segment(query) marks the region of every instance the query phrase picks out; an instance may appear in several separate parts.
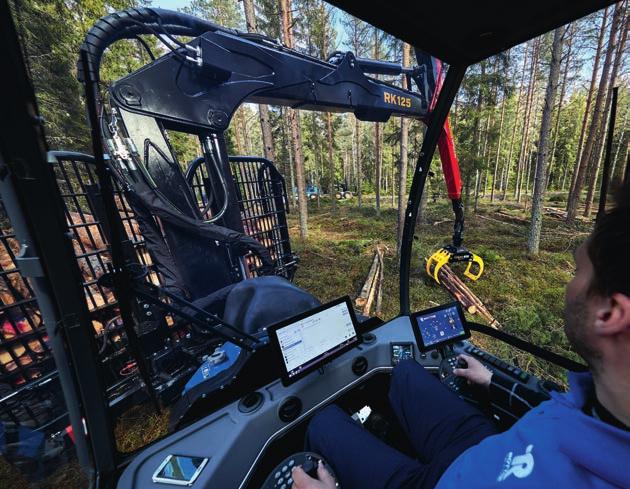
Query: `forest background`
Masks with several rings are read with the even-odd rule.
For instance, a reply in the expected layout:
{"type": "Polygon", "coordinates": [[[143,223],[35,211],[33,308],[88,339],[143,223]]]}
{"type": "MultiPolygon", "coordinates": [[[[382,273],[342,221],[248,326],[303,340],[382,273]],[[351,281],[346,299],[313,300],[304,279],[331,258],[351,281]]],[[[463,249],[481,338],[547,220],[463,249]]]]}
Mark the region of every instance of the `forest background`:
{"type": "MultiPolygon", "coordinates": [[[[488,278],[473,287],[506,326],[563,353],[570,349],[561,337],[562,291],[572,272],[570,251],[591,228],[598,205],[613,89],[618,86],[616,121],[610,148],[610,182],[621,181],[628,167],[630,97],[627,42],[628,4],[626,0],[469,67],[450,114],[462,175],[469,225],[468,243],[488,260],[488,278]]],[[[357,290],[369,267],[374,243],[384,243],[388,247],[386,283],[390,286],[384,315],[395,315],[398,238],[414,165],[426,128],[421,122],[394,118],[385,123],[363,123],[350,114],[334,114],[246,104],[237,109],[227,134],[230,154],[263,155],[276,163],[296,204],[291,219],[295,247],[303,258],[296,282],[325,299],[357,290]],[[355,195],[351,200],[338,202],[333,195],[341,182],[355,195]],[[321,189],[321,197],[310,203],[301,189],[310,185],[321,189]]],[[[133,6],[173,7],[228,27],[262,33],[304,53],[326,60],[332,51],[351,51],[360,56],[412,65],[416,59],[411,46],[319,0],[206,0],[151,2],[131,0],[21,0],[13,3],[51,149],[91,152],[81,87],[76,78],[76,62],[80,43],[93,23],[108,12],[133,6]]],[[[448,239],[452,225],[442,219],[450,214],[437,156],[432,167],[437,176],[431,179],[423,199],[423,225],[429,241],[414,250],[421,257],[448,239]]],[[[115,44],[106,54],[101,74],[104,85],[151,61],[139,42],[127,41],[115,44]]],[[[199,154],[198,142],[185,134],[170,132],[170,137],[183,167],[199,154]]],[[[412,287],[412,298],[417,306],[445,299],[435,287],[424,293],[412,287]]],[[[147,38],[156,53],[167,53],[166,48],[147,38]]],[[[402,85],[401,78],[386,78],[389,82],[402,85]]]]}

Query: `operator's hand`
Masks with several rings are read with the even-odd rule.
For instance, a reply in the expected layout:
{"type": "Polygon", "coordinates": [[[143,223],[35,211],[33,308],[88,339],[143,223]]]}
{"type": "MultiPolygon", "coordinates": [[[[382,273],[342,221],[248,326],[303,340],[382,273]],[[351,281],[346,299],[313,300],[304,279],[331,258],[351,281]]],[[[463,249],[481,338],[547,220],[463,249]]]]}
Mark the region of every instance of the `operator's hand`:
{"type": "Polygon", "coordinates": [[[465,378],[471,383],[481,385],[485,387],[489,387],[493,373],[485,367],[479,360],[470,356],[461,354],[458,358],[465,360],[467,364],[467,368],[456,368],[452,371],[456,375],[465,378]]]}
{"type": "Polygon", "coordinates": [[[300,466],[293,468],[291,476],[294,482],[293,481],[292,489],[336,489],[336,484],[335,480],[320,460],[318,463],[317,473],[318,479],[311,478],[300,466]]]}

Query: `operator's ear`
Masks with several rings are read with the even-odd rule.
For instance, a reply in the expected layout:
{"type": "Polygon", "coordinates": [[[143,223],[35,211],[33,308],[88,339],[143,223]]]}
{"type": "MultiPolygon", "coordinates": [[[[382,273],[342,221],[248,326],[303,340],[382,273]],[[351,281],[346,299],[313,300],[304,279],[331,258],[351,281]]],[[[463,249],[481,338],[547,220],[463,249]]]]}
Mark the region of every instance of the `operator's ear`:
{"type": "Polygon", "coordinates": [[[605,303],[600,305],[596,311],[595,330],[598,335],[605,336],[618,334],[626,332],[630,332],[630,298],[624,294],[620,293],[614,293],[605,303]]]}

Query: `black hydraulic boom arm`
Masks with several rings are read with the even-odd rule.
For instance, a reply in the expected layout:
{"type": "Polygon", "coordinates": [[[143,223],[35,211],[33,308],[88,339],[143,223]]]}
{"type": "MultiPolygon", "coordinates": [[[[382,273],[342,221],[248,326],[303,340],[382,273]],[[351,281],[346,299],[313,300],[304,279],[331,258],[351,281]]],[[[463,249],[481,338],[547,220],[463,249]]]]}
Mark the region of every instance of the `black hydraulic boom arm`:
{"type": "MultiPolygon", "coordinates": [[[[302,54],[266,40],[252,40],[235,34],[220,32],[207,32],[188,43],[193,48],[198,49],[198,61],[187,60],[175,53],[170,53],[115,83],[110,92],[116,103],[128,111],[161,118],[177,125],[201,127],[214,132],[224,132],[227,128],[234,112],[244,101],[289,106],[294,108],[342,112],[352,111],[360,120],[385,122],[393,115],[421,118],[427,114],[427,103],[420,95],[367,76],[363,70],[378,70],[380,62],[370,60],[370,64],[362,63],[350,52],[330,58],[332,62],[326,62],[302,54]]],[[[393,63],[383,63],[391,74],[393,63]]]]}

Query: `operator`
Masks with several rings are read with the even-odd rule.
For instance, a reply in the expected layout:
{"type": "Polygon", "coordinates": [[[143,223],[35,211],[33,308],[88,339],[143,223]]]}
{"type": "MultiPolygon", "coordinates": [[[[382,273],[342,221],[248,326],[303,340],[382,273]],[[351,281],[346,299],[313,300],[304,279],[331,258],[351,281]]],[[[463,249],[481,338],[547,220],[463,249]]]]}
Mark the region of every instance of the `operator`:
{"type": "MultiPolygon", "coordinates": [[[[499,433],[491,419],[458,397],[413,360],[402,361],[392,372],[389,401],[417,456],[412,458],[392,448],[363,428],[336,406],[329,406],[316,415],[309,426],[306,443],[308,450],[321,454],[337,476],[341,489],[456,488],[579,488],[630,487],[630,184],[617,198],[618,204],[597,223],[593,232],[574,254],[576,269],[565,295],[565,332],[574,349],[588,364],[590,373],[569,373],[570,390],[567,394],[552,393],[551,398],[530,409],[538,400],[517,389],[518,385],[499,380],[474,358],[463,355],[468,367],[455,370],[455,374],[487,387],[492,395],[508,396],[509,406],[519,405],[529,411],[507,431],[499,433]]],[[[318,479],[310,478],[300,467],[293,470],[294,489],[333,489],[336,483],[323,464],[319,464],[318,479]]]]}

